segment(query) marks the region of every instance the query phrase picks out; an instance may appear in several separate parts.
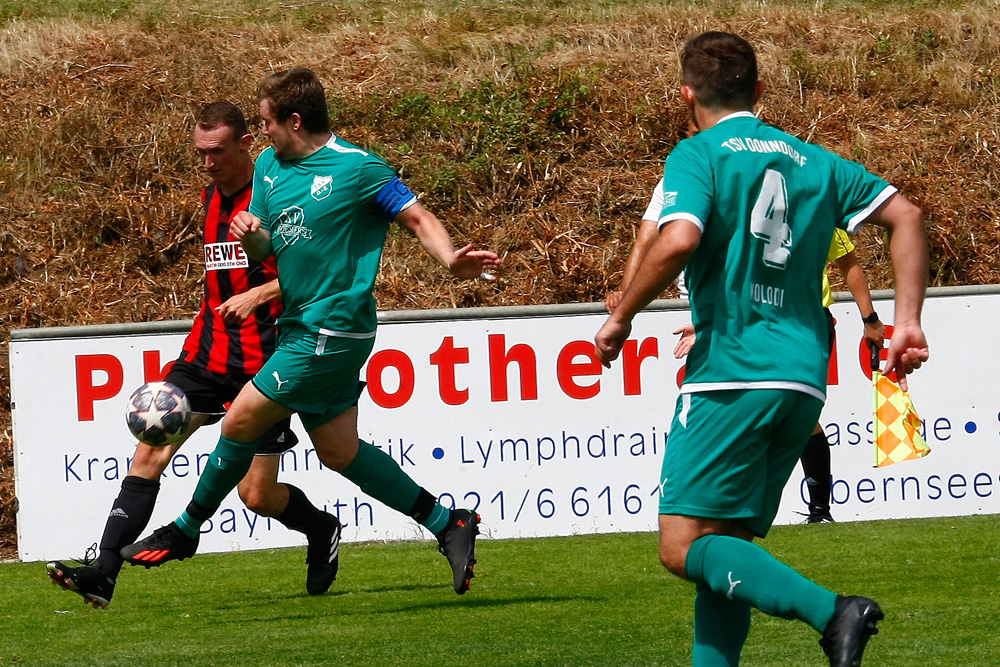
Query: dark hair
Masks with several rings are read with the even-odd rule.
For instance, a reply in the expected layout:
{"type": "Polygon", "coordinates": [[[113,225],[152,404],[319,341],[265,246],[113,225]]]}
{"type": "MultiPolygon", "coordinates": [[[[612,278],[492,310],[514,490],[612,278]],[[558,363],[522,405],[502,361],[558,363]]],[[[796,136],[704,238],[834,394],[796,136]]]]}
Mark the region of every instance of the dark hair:
{"type": "Polygon", "coordinates": [[[258,100],[268,99],[270,111],[278,123],[284,122],[293,114],[297,114],[301,117],[304,129],[309,133],[318,134],[330,131],[330,120],[323,86],[318,77],[310,69],[297,67],[270,75],[261,82],[257,90],[258,100]]]}
{"type": "Polygon", "coordinates": [[[699,104],[708,109],[753,109],[758,78],[757,62],[753,48],[746,40],[734,34],[722,32],[705,32],[693,37],[686,43],[681,56],[681,64],[684,83],[692,89],[699,104]]]}
{"type": "Polygon", "coordinates": [[[245,116],[238,106],[226,100],[219,100],[206,105],[200,115],[196,125],[207,131],[222,126],[231,127],[235,139],[239,139],[249,133],[248,125],[245,116]]]}

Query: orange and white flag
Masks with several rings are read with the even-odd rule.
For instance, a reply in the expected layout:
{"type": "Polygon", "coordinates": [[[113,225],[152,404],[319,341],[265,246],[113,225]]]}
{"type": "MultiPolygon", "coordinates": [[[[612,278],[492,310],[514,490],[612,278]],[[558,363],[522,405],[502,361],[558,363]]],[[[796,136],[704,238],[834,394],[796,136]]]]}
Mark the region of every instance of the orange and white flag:
{"type": "Polygon", "coordinates": [[[931,450],[920,433],[921,421],[913,406],[909,393],[904,391],[893,381],[879,372],[877,356],[873,357],[872,371],[874,402],[874,441],[875,467],[882,467],[903,461],[919,459],[927,455],[931,450]]]}

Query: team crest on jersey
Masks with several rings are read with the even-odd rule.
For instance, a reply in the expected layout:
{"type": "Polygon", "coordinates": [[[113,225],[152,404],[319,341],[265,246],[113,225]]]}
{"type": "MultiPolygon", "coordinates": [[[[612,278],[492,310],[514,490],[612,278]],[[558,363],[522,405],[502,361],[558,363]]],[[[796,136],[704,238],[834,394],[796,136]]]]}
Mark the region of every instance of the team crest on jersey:
{"type": "Polygon", "coordinates": [[[676,204],[677,192],[675,191],[664,191],[664,207],[672,206],[676,204]]]}
{"type": "Polygon", "coordinates": [[[332,176],[318,176],[317,174],[314,178],[311,188],[311,196],[318,201],[323,200],[331,194],[332,190],[332,176]]]}
{"type": "Polygon", "coordinates": [[[293,245],[300,239],[305,239],[307,240],[312,238],[312,230],[305,226],[303,210],[300,207],[294,206],[283,210],[279,217],[274,232],[284,240],[285,244],[289,246],[293,245]]]}

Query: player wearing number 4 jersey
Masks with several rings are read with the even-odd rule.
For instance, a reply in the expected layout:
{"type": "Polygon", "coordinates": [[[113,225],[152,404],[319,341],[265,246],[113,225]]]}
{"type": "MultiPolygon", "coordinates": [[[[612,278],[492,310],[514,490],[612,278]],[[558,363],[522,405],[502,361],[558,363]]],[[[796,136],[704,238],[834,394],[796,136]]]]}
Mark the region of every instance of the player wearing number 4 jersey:
{"type": "Polygon", "coordinates": [[[896,326],[886,362],[902,379],[927,359],[927,345],[920,323],[927,268],[927,253],[920,211],[889,185],[854,164],[764,124],[751,113],[762,91],[752,47],[743,39],[727,33],[705,33],[692,38],[683,48],[681,95],[700,133],[676,145],[664,167],[665,196],[658,234],[619,303],[595,338],[598,358],[607,365],[617,357],[630,331],[632,318],[685,269],[697,338],[690,354],[664,457],[660,498],[660,560],[672,573],[696,583],[694,665],[736,665],[748,634],[752,607],[771,615],[804,621],[822,634],[821,645],[834,666],[857,665],[883,611],[871,598],[839,596],[802,576],[751,542],[768,534],[783,489],[818,418],[825,395],[828,329],[821,304],[821,278],[835,225],[853,232],[864,222],[888,228],[896,285],[896,326]]]}
{"type": "Polygon", "coordinates": [[[364,384],[358,381],[359,371],[372,350],[377,322],[372,292],[388,227],[393,220],[413,231],[427,252],[458,278],[473,278],[500,265],[497,254],[467,246],[456,250],[441,222],[421,205],[384,161],[331,133],[324,88],[314,73],[302,67],[268,76],[258,89],[261,116],[271,145],[258,159],[254,176],[254,195],[248,211],[235,216],[231,229],[250,257],[262,261],[273,254],[278,264],[284,309],[278,324],[280,335],[276,352],[237,397],[223,422],[222,435],[186,510],[177,520],[121,551],[128,561],[149,566],[194,555],[199,529],[246,471],[267,428],[297,412],[324,465],[338,472],[388,507],[410,516],[433,532],[452,569],[454,591],[464,595],[472,580],[479,516],[470,510],[447,509],[411,479],[391,457],[369,443],[358,440],[357,403],[364,384]]]}
{"type": "MultiPolygon", "coordinates": [[[[868,284],[864,272],[854,252],[854,247],[846,231],[836,228],[827,260],[836,264],[859,308],[864,322],[864,340],[879,350],[883,346],[885,330],[874,309],[868,284]]],[[[809,497],[807,523],[831,523],[835,520],[830,514],[831,474],[830,446],[820,425],[818,423],[800,459],[806,480],[809,497]]],[[[649,246],[656,237],[660,215],[663,210],[663,179],[661,178],[654,189],[638,230],[624,269],[621,290],[608,293],[605,303],[609,313],[613,311],[649,246]]],[[[695,341],[694,326],[687,324],[672,333],[682,335],[674,349],[674,356],[679,359],[685,357],[695,341]]],[[[823,272],[823,304],[829,327],[829,343],[832,351],[835,335],[833,317],[829,310],[834,301],[827,274],[823,272]]],[[[677,280],[682,298],[688,297],[682,273],[677,280]]]]}

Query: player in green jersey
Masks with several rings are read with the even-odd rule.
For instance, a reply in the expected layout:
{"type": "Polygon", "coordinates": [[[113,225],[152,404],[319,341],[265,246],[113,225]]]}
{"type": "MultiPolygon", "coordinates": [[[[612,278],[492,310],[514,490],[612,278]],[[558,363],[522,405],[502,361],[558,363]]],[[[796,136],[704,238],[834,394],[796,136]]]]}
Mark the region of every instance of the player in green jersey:
{"type": "MultiPolygon", "coordinates": [[[[836,264],[860,310],[864,324],[864,340],[877,349],[883,349],[885,328],[874,309],[868,284],[862,267],[856,258],[854,245],[846,231],[836,228],[831,242],[827,261],[836,264]]],[[[806,523],[834,523],[830,509],[832,480],[830,446],[821,425],[817,424],[800,459],[808,491],[808,511],[806,523]]],[[[646,210],[642,218],[624,268],[621,289],[607,293],[605,304],[609,314],[616,307],[649,246],[655,241],[658,231],[658,221],[663,208],[663,182],[662,177],[655,187],[646,210]]],[[[681,359],[688,354],[696,338],[693,325],[686,324],[672,333],[680,336],[674,350],[674,358],[681,359]]],[[[834,301],[827,273],[823,272],[822,298],[828,325],[828,343],[832,351],[835,335],[833,317],[829,310],[834,301]]],[[[682,272],[677,280],[682,299],[688,297],[682,272]]]]}
{"type": "Polygon", "coordinates": [[[920,318],[927,277],[927,251],[920,210],[890,186],[861,167],[764,124],[751,113],[762,91],[752,46],[734,34],[710,32],[689,39],[681,56],[683,83],[680,93],[700,133],[679,143],[666,160],[664,206],[659,218],[660,230],[617,307],[594,338],[598,357],[606,366],[617,357],[630,331],[632,318],[685,269],[697,339],[692,347],[664,458],[659,515],[661,562],[673,573],[696,584],[694,665],[737,664],[749,630],[751,606],[778,617],[803,620],[823,635],[820,642],[832,665],[857,665],[882,613],[876,602],[863,596],[841,597],[802,576],[751,542],[768,534],[784,486],[818,418],[825,395],[827,328],[821,304],[821,277],[835,225],[853,232],[864,222],[887,228],[896,285],[895,327],[886,362],[886,372],[897,370],[901,382],[929,356],[920,318]]]}
{"type": "Polygon", "coordinates": [[[195,554],[201,525],[214,513],[245,472],[267,427],[297,412],[323,464],[341,474],[387,506],[412,517],[438,537],[439,548],[451,564],[455,593],[465,594],[472,578],[479,518],[474,511],[444,508],[435,497],[415,483],[388,454],[357,437],[357,403],[364,386],[357,378],[374,344],[376,317],[373,288],[388,227],[393,220],[412,231],[428,253],[458,278],[477,278],[501,265],[496,253],[466,246],[456,250],[442,223],[420,203],[382,159],[332,134],[323,85],[312,71],[298,67],[268,76],[257,89],[264,132],[272,144],[256,161],[253,196],[248,210],[236,216],[230,229],[253,260],[276,256],[284,312],[278,320],[279,338],[275,353],[235,399],[223,422],[222,436],[184,514],[121,552],[130,563],[149,567],[195,554]]]}

